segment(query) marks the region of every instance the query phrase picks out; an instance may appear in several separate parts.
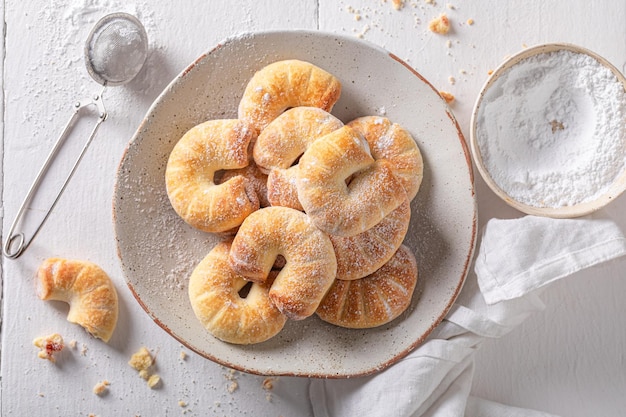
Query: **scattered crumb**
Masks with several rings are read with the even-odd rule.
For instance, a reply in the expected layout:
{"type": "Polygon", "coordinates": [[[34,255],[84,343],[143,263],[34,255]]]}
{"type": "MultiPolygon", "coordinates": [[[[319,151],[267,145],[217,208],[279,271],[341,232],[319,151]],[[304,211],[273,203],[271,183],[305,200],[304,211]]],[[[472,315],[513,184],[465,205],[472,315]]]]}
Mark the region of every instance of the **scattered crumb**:
{"type": "Polygon", "coordinates": [[[467,71],[464,69],[460,69],[459,72],[459,74],[463,74],[463,75],[467,74],[467,71]]]}
{"type": "Polygon", "coordinates": [[[523,49],[526,49],[528,47],[526,43],[523,43],[522,46],[523,49]]]}
{"type": "Polygon", "coordinates": [[[467,19],[466,23],[470,26],[472,26],[474,23],[474,19],[470,18],[468,19],[467,19]]]}
{"type": "Polygon", "coordinates": [[[152,356],[150,352],[146,347],[142,347],[135,353],[131,357],[128,363],[133,368],[138,371],[139,376],[146,381],[149,388],[153,389],[159,386],[161,380],[159,375],[151,373],[151,367],[154,365],[156,358],[152,356]]]}
{"type": "Polygon", "coordinates": [[[273,384],[275,379],[271,377],[268,377],[264,379],[262,383],[262,386],[264,390],[271,391],[273,388],[273,384]]]}
{"type": "Polygon", "coordinates": [[[97,395],[101,395],[107,392],[108,388],[109,384],[110,385],[109,381],[105,380],[101,382],[99,382],[95,385],[93,389],[93,393],[97,395]]]}
{"type": "Polygon", "coordinates": [[[149,388],[153,389],[158,387],[161,382],[161,379],[159,375],[157,374],[152,374],[147,380],[147,384],[149,388]]]}
{"type": "Polygon", "coordinates": [[[378,109],[377,110],[377,114],[380,116],[385,116],[387,113],[386,108],[383,106],[378,109]]]}
{"type": "Polygon", "coordinates": [[[434,5],[436,4],[434,0],[425,0],[425,3],[429,4],[434,5]]]}
{"type": "Polygon", "coordinates": [[[487,74],[488,72],[488,75],[492,75],[494,71],[492,70],[488,70],[487,74]]]}
{"type": "Polygon", "coordinates": [[[86,344],[82,344],[81,353],[80,351],[81,355],[82,356],[86,356],[86,353],[88,349],[86,344]]]}
{"type": "Polygon", "coordinates": [[[77,341],[75,340],[71,340],[68,345],[71,349],[75,349],[77,346],[77,341]]]}
{"type": "Polygon", "coordinates": [[[446,102],[446,103],[450,104],[455,101],[455,96],[452,94],[448,92],[444,91],[439,91],[439,93],[441,96],[446,102]]]}
{"type": "Polygon", "coordinates": [[[38,395],[40,397],[45,397],[45,394],[41,392],[39,392],[38,395]]]}
{"type": "Polygon", "coordinates": [[[451,40],[447,40],[446,45],[449,49],[450,48],[452,47],[452,43],[451,40]]]}
{"type": "Polygon", "coordinates": [[[404,0],[392,0],[392,5],[395,10],[399,10],[403,8],[404,4],[404,0]]]}
{"type": "Polygon", "coordinates": [[[451,4],[447,4],[446,7],[450,10],[455,10],[456,8],[455,6],[451,4]]]}
{"type": "Polygon", "coordinates": [[[42,359],[46,359],[54,363],[57,361],[54,355],[56,352],[60,352],[64,347],[64,342],[62,336],[57,333],[55,333],[48,336],[43,337],[39,337],[33,340],[33,345],[41,349],[38,353],[38,357],[42,359]]]}
{"type": "Polygon", "coordinates": [[[229,393],[233,393],[234,392],[238,389],[238,385],[237,381],[232,381],[230,382],[232,383],[228,384],[227,389],[229,393]]]}
{"type": "Polygon", "coordinates": [[[450,23],[448,18],[446,14],[442,13],[437,17],[433,19],[429,22],[429,30],[435,33],[444,35],[448,33],[450,28],[450,23]]]}
{"type": "Polygon", "coordinates": [[[356,22],[357,21],[360,21],[361,19],[361,15],[359,14],[355,14],[354,18],[356,22]]]}
{"type": "Polygon", "coordinates": [[[178,403],[179,406],[185,408],[183,407],[187,407],[188,404],[184,401],[183,400],[179,400],[178,403]]]}
{"type": "Polygon", "coordinates": [[[181,351],[180,354],[180,359],[184,361],[185,360],[186,360],[188,356],[186,352],[185,351],[181,351]]]}
{"type": "Polygon", "coordinates": [[[453,85],[457,82],[456,81],[455,77],[451,76],[448,77],[448,82],[452,85],[453,85]]]}

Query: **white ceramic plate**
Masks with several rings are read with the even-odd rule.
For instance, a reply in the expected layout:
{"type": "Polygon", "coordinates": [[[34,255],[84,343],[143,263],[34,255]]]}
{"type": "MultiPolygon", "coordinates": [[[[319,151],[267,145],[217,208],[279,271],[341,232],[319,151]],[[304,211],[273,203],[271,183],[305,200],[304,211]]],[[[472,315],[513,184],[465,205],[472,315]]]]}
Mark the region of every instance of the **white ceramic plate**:
{"type": "Polygon", "coordinates": [[[318,377],[349,377],[370,374],[385,368],[416,348],[442,320],[461,290],[473,254],[476,232],[476,208],[470,157],[462,134],[453,116],[434,88],[400,59],[378,47],[344,36],[305,31],[278,31],[239,36],[226,40],[195,61],[170,84],[152,106],[128,147],[120,163],[114,199],[114,223],[120,260],[129,287],[141,305],[157,324],[183,344],[203,356],[231,368],[262,375],[288,375],[318,377]],[[187,295],[188,275],[218,240],[215,236],[192,229],[179,219],[169,204],[164,181],[166,161],[177,140],[191,127],[206,120],[220,118],[235,118],[239,100],[246,84],[255,71],[272,62],[291,58],[307,60],[331,72],[341,80],[344,90],[332,113],[346,122],[358,116],[375,115],[386,109],[386,116],[407,128],[414,136],[423,154],[425,170],[422,188],[412,204],[412,219],[405,243],[414,250],[419,266],[419,279],[412,303],[406,312],[392,323],[370,330],[343,329],[323,322],[314,316],[299,322],[289,322],[278,335],[266,342],[248,346],[227,344],[212,337],[194,316],[187,295]]]}

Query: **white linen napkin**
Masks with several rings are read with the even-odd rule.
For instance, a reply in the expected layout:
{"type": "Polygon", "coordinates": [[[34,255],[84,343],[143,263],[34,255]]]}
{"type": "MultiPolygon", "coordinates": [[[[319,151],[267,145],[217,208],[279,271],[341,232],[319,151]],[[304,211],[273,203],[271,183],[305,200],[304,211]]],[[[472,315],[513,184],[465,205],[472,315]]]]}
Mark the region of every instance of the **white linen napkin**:
{"type": "Polygon", "coordinates": [[[560,220],[527,216],[519,219],[509,220],[492,219],[485,226],[475,265],[475,272],[471,272],[459,297],[446,318],[420,347],[396,364],[381,373],[366,377],[343,380],[311,380],[309,391],[311,404],[315,417],[364,416],[409,416],[526,417],[548,417],[553,415],[537,411],[507,406],[475,397],[470,395],[474,368],[474,354],[486,338],[499,338],[520,324],[530,315],[545,308],[537,290],[548,284],[584,268],[626,254],[626,239],[617,225],[609,219],[593,217],[571,220],[560,220]]]}

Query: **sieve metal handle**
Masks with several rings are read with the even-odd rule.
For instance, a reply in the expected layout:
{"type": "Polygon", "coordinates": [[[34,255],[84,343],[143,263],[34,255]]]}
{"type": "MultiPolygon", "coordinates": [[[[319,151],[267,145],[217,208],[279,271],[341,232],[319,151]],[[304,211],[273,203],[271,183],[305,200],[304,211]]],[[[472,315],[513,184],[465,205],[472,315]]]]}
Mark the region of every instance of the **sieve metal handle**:
{"type": "Polygon", "coordinates": [[[27,249],[42,227],[50,215],[75,172],[85,153],[95,136],[98,129],[108,116],[102,99],[103,89],[101,93],[91,98],[79,101],[74,104],[74,111],[61,134],[51,150],[31,186],[9,230],[7,238],[3,247],[3,252],[4,256],[10,259],[16,259],[27,249]],[[27,206],[34,196],[54,157],[57,153],[72,127],[81,109],[85,108],[91,106],[96,106],[98,113],[98,119],[80,153],[52,203],[41,221],[30,238],[27,241],[23,232],[15,233],[15,229],[24,217],[27,206]]]}

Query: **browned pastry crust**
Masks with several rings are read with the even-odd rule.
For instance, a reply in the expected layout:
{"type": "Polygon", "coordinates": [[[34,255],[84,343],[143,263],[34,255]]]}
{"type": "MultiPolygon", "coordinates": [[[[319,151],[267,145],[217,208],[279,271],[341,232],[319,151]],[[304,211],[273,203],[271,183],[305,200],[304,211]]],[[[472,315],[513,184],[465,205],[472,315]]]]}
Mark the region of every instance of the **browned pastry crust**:
{"type": "Polygon", "coordinates": [[[329,235],[334,247],[337,260],[337,279],[351,280],[362,278],[373,273],[384,265],[396,252],[402,243],[408,230],[411,214],[409,202],[407,198],[403,203],[385,217],[377,224],[371,228],[357,235],[348,237],[329,235]]]}
{"type": "Polygon", "coordinates": [[[234,119],[208,121],[191,128],[177,143],[170,154],[166,169],[166,181],[167,193],[173,208],[184,221],[194,227],[207,232],[224,232],[239,226],[245,217],[259,208],[260,203],[252,183],[244,176],[236,176],[219,185],[215,185],[214,178],[216,171],[244,168],[249,164],[248,145],[256,137],[252,129],[242,121],[234,119]]]}
{"type": "Polygon", "coordinates": [[[269,290],[269,284],[259,283],[252,283],[248,293],[244,298],[240,292],[249,282],[232,270],[228,261],[231,242],[227,241],[217,244],[196,267],[190,276],[189,285],[189,298],[195,315],[209,332],[217,338],[223,341],[235,344],[246,344],[259,343],[269,339],[281,331],[287,319],[271,302],[268,294],[269,290]]]}
{"type": "Polygon", "coordinates": [[[410,201],[415,197],[420,187],[423,176],[423,161],[421,153],[415,141],[408,131],[398,124],[391,122],[387,117],[373,116],[366,116],[355,119],[347,124],[365,137],[368,142],[372,156],[377,160],[383,159],[388,161],[392,167],[394,175],[402,182],[410,201]]]}
{"type": "Polygon", "coordinates": [[[409,248],[402,245],[393,257],[377,271],[366,277],[356,280],[336,280],[319,307],[316,313],[322,320],[335,325],[348,328],[370,328],[380,326],[389,322],[396,318],[407,309],[410,304],[416,284],[418,272],[415,257],[409,248]]]}
{"type": "Polygon", "coordinates": [[[328,236],[313,225],[308,216],[297,210],[285,207],[267,207],[252,213],[243,223],[233,241],[230,253],[230,264],[234,271],[254,282],[266,282],[270,271],[278,255],[284,256],[285,264],[272,284],[269,293],[269,297],[282,313],[291,319],[300,320],[313,314],[335,278],[337,265],[333,246],[328,236]]]}
{"type": "Polygon", "coordinates": [[[407,198],[402,184],[393,173],[393,168],[389,162],[383,159],[377,161],[371,155],[367,141],[357,132],[349,126],[345,126],[320,138],[312,143],[300,159],[297,180],[298,197],[303,207],[317,227],[330,234],[347,237],[362,233],[379,222],[407,198]]]}
{"type": "Polygon", "coordinates": [[[267,186],[268,176],[263,172],[261,170],[254,161],[250,161],[248,165],[244,168],[228,170],[220,172],[221,175],[215,177],[215,183],[218,185],[223,183],[232,178],[239,176],[243,176],[246,180],[250,182],[251,186],[258,198],[260,207],[269,207],[271,204],[268,198],[268,190],[267,186]]]}
{"type": "Polygon", "coordinates": [[[268,198],[272,205],[290,207],[302,211],[303,209],[298,199],[295,182],[298,167],[297,162],[300,157],[314,140],[343,126],[341,121],[326,111],[315,107],[296,107],[286,111],[275,119],[262,131],[254,145],[253,156],[256,163],[264,170],[269,173],[267,186],[268,190],[268,198]]]}
{"type": "Polygon", "coordinates": [[[238,117],[252,125],[258,134],[273,120],[288,108],[303,106],[317,107],[329,112],[339,98],[341,91],[341,84],[338,79],[326,71],[308,62],[297,60],[285,60],[272,63],[257,71],[248,83],[246,87],[238,108],[238,117]]]}
{"type": "Polygon", "coordinates": [[[108,343],[116,326],[118,315],[118,299],[116,290],[109,276],[97,265],[87,261],[58,258],[49,258],[42,263],[37,272],[36,282],[37,294],[43,300],[57,300],[67,302],[70,306],[67,318],[70,322],[79,324],[94,336],[108,343]]]}

